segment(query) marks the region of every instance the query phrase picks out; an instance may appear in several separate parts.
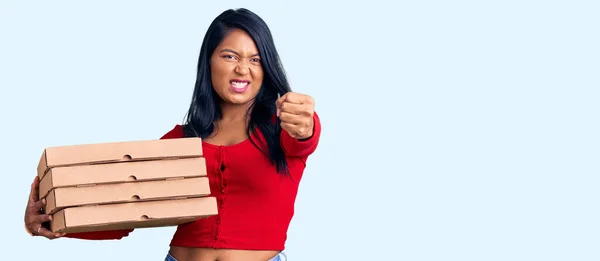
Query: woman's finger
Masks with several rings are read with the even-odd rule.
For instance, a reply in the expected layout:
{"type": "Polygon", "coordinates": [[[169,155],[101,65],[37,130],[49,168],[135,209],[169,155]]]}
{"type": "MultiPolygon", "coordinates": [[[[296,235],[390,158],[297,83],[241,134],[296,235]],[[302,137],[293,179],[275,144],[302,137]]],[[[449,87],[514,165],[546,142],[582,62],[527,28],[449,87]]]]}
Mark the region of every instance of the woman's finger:
{"type": "Polygon", "coordinates": [[[286,123],[294,125],[302,122],[303,116],[293,114],[285,112],[280,112],[280,116],[279,117],[281,121],[286,123]]]}
{"type": "Polygon", "coordinates": [[[36,223],[39,223],[40,225],[45,222],[47,222],[52,220],[52,216],[50,215],[44,214],[40,214],[42,215],[36,215],[34,219],[36,223]]]}
{"type": "Polygon", "coordinates": [[[39,200],[33,204],[30,210],[32,214],[38,214],[40,213],[42,208],[45,206],[46,200],[44,199],[40,200],[39,200]]]}
{"type": "Polygon", "coordinates": [[[39,226],[41,227],[37,230],[36,230],[35,234],[37,234],[41,236],[43,236],[50,239],[54,239],[59,237],[63,235],[60,233],[54,233],[42,226],[39,226]]]}
{"type": "Polygon", "coordinates": [[[32,182],[30,191],[29,200],[30,202],[34,202],[38,200],[38,194],[39,180],[37,176],[33,179],[35,180],[32,182]]]}

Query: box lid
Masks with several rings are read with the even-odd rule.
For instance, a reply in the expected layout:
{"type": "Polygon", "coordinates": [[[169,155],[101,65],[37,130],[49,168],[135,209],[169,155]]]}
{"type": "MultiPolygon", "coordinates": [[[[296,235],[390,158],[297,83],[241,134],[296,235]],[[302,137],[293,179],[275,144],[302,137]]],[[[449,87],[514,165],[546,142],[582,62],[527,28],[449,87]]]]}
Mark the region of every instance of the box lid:
{"type": "Polygon", "coordinates": [[[37,168],[38,176],[42,179],[48,169],[55,167],[76,165],[110,163],[149,160],[171,158],[177,158],[198,157],[203,156],[202,146],[202,142],[200,138],[180,138],[176,139],[168,139],[102,143],[51,147],[44,149],[37,168]]]}
{"type": "Polygon", "coordinates": [[[82,165],[59,167],[52,168],[48,172],[42,179],[39,186],[39,199],[45,197],[50,190],[54,188],[77,186],[86,186],[113,183],[131,182],[196,177],[207,175],[206,158],[185,158],[183,159],[171,159],[133,162],[126,162],[115,164],[104,164],[82,165]]]}
{"type": "Polygon", "coordinates": [[[180,198],[205,197],[210,195],[210,187],[208,177],[197,177],[195,178],[186,178],[170,180],[160,180],[136,182],[105,184],[83,187],[65,187],[53,189],[48,195],[44,212],[49,214],[53,214],[58,211],[65,208],[90,205],[101,205],[118,203],[135,202],[180,198]]]}
{"type": "Polygon", "coordinates": [[[203,197],[199,198],[177,199],[166,200],[115,204],[66,208],[53,215],[53,219],[50,223],[51,231],[56,232],[74,233],[123,229],[131,229],[151,227],[172,226],[195,221],[196,220],[218,214],[216,198],[212,197],[203,197]]]}

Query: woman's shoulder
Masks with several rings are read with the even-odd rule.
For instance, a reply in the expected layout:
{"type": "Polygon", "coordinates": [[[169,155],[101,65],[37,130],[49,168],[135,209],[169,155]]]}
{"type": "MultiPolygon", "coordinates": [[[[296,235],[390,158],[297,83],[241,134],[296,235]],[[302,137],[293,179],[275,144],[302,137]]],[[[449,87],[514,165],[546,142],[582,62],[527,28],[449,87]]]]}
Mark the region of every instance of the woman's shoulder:
{"type": "Polygon", "coordinates": [[[161,138],[162,139],[166,139],[183,138],[184,136],[183,125],[177,124],[173,127],[173,128],[164,134],[163,135],[161,138]]]}

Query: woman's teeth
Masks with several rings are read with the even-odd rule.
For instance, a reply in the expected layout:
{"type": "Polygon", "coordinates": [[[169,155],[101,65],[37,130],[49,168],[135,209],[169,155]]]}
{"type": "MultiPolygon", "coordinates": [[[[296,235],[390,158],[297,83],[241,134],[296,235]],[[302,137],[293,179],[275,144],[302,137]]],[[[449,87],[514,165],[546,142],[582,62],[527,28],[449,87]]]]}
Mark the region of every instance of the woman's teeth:
{"type": "Polygon", "coordinates": [[[240,82],[232,81],[231,84],[236,88],[243,88],[247,86],[248,84],[248,82],[240,82]]]}

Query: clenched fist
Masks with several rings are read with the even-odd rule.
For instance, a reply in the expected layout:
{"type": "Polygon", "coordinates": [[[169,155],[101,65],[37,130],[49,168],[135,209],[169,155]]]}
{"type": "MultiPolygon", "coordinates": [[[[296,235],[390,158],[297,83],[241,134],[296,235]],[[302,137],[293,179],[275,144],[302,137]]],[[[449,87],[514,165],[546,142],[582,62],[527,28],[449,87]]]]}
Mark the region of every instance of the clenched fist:
{"type": "Polygon", "coordinates": [[[313,134],[314,118],[313,120],[314,108],[314,99],[307,95],[292,92],[288,92],[282,96],[276,101],[277,115],[281,121],[281,125],[282,129],[289,133],[292,138],[299,139],[303,139],[310,138],[313,134]]]}

